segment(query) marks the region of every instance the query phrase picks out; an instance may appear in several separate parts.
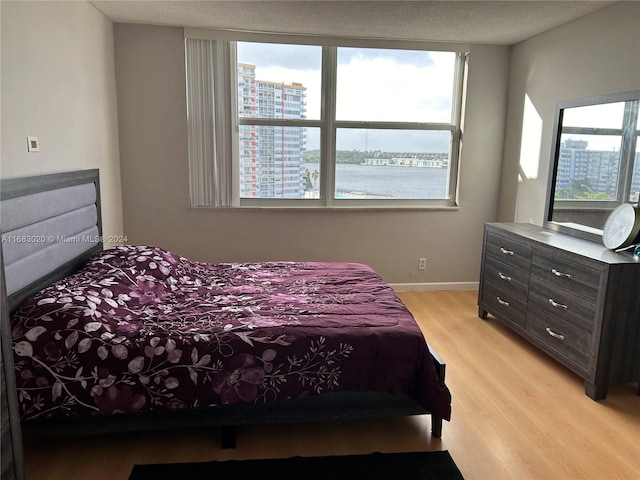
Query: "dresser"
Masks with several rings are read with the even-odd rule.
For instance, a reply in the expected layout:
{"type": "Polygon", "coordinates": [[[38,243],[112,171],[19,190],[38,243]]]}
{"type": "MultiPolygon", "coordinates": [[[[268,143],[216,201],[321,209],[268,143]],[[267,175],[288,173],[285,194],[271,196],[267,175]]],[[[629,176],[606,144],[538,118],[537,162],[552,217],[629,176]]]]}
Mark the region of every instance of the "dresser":
{"type": "Polygon", "coordinates": [[[478,301],[480,317],[484,319],[490,314],[585,380],[585,393],[594,400],[606,399],[608,386],[615,383],[640,381],[640,263],[629,253],[614,253],[600,244],[552,231],[531,224],[491,223],[485,225],[478,301]]]}

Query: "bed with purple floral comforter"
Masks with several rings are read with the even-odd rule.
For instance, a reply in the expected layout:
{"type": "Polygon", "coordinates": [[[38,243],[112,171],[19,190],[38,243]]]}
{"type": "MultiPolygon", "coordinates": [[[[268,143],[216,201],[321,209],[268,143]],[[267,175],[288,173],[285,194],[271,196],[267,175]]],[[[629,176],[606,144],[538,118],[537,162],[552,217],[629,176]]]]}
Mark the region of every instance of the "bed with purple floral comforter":
{"type": "Polygon", "coordinates": [[[23,421],[77,415],[108,415],[126,412],[155,411],[270,402],[332,392],[374,391],[408,395],[424,408],[444,419],[450,419],[450,393],[435,371],[433,360],[417,323],[393,290],[368,266],[350,263],[276,262],[237,264],[208,264],[188,260],[159,248],[126,245],[101,252],[93,257],[81,271],[58,282],[26,301],[11,318],[18,397],[23,421]]]}

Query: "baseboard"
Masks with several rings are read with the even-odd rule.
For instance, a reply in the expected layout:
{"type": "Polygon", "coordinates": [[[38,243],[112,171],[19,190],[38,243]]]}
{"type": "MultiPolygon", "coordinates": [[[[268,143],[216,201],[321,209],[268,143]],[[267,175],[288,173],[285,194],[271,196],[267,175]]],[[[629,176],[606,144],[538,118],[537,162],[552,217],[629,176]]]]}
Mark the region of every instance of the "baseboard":
{"type": "Polygon", "coordinates": [[[436,291],[453,290],[457,291],[464,290],[478,290],[479,286],[479,282],[444,282],[440,283],[393,283],[389,285],[397,292],[408,291],[436,291]]]}

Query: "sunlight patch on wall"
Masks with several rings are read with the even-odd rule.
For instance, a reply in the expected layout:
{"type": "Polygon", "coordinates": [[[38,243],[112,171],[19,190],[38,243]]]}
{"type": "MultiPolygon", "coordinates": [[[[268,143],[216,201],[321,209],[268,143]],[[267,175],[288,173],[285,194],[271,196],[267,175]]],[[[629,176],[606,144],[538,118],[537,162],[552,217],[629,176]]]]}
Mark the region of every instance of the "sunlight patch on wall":
{"type": "Polygon", "coordinates": [[[538,178],[539,172],[540,157],[542,134],[543,121],[528,95],[525,93],[521,144],[520,159],[520,169],[519,181],[534,180],[538,178]]]}

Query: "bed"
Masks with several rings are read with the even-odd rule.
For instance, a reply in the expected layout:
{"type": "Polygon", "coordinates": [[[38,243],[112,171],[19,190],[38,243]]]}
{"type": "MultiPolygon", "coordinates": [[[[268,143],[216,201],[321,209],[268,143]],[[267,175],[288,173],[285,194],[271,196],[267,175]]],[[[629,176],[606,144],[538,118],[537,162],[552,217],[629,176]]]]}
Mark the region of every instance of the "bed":
{"type": "Polygon", "coordinates": [[[269,422],[294,422],[383,416],[431,414],[433,436],[441,436],[442,421],[451,418],[451,396],[445,384],[445,363],[429,348],[415,320],[390,287],[369,266],[352,263],[278,262],[209,264],[190,260],[156,246],[126,245],[103,250],[98,170],[83,171],[1,181],[3,269],[11,326],[18,409],[24,434],[58,435],[211,425],[221,427],[223,447],[235,445],[235,425],[269,422]]]}

